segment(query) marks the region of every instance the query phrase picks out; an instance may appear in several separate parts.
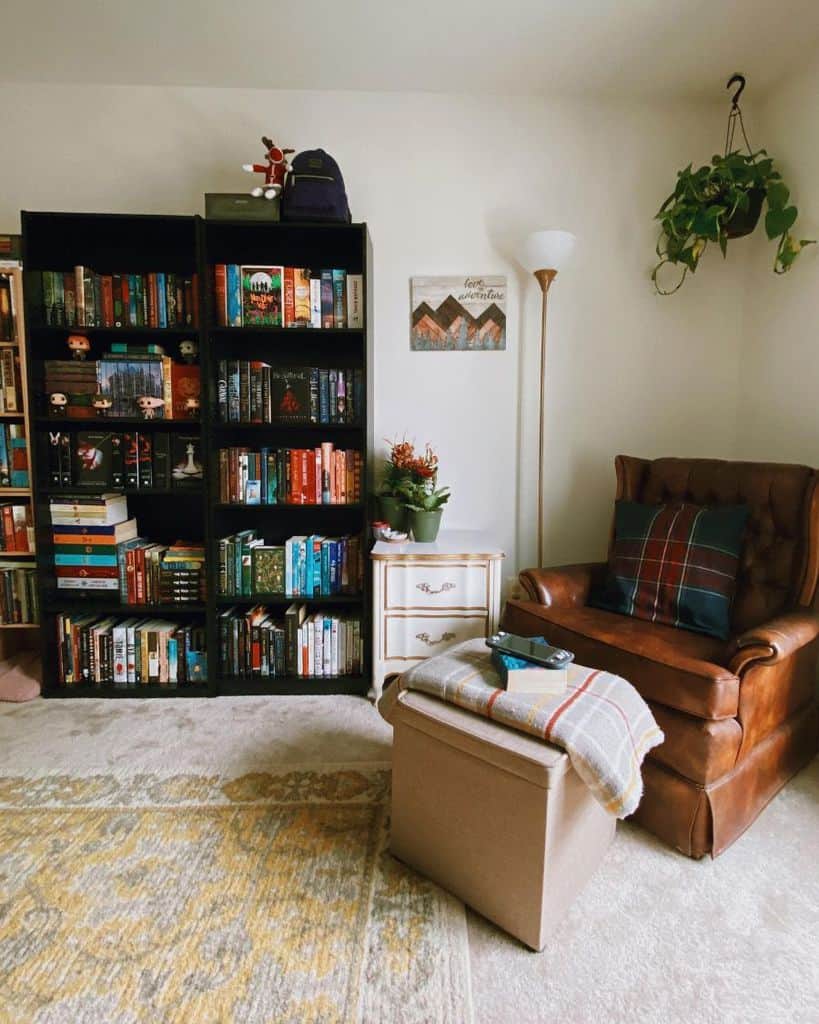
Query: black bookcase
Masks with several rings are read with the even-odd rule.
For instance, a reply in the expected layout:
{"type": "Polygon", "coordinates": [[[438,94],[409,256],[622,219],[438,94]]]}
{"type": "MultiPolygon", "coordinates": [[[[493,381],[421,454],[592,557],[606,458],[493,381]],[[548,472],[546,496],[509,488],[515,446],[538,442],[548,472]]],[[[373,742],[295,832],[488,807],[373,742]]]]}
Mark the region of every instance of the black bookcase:
{"type": "Polygon", "coordinates": [[[371,449],[371,247],[366,224],[293,224],[209,221],[198,217],[22,212],[26,300],[28,389],[32,419],[31,458],[37,533],[37,563],[42,614],[43,694],[50,697],[216,696],[222,694],[366,694],[370,685],[371,594],[368,565],[362,594],[313,599],[220,597],[218,593],[218,538],[255,527],[268,543],[280,543],[295,534],[368,534],[367,498],[370,488],[366,453],[371,449]],[[202,390],[199,420],[128,420],[105,417],[105,426],[201,434],[204,480],[201,489],[127,490],[129,513],[138,519],[139,534],[161,542],[203,539],[206,551],[207,601],[201,604],[128,606],[116,601],[56,590],[48,498],[59,491],[48,482],[48,429],[89,429],[95,422],[49,417],[43,383],[43,360],[67,357],[66,337],[71,331],[89,336],[94,359],[114,340],[161,343],[176,359],[178,341],[191,337],[199,342],[202,390]],[[104,614],[151,615],[206,624],[208,664],[207,685],[182,687],[140,686],[126,688],[59,685],[56,615],[66,610],[104,614]],[[294,600],[313,609],[334,607],[361,617],[364,657],[363,672],[356,677],[315,678],[293,677],[232,679],[220,665],[217,619],[226,606],[263,603],[282,612],[294,600]],[[216,327],[214,317],[211,266],[219,263],[341,268],[364,277],[364,326],[360,329],[216,327]],[[42,270],[69,270],[82,264],[102,273],[124,270],[131,272],[170,271],[200,275],[198,326],[191,328],[65,328],[43,324],[39,276],[42,270]],[[219,359],[259,359],[278,367],[310,366],[356,368],[363,370],[363,407],[355,425],[226,424],[219,421],[216,378],[219,359]],[[231,446],[312,447],[324,441],[363,452],[362,502],[352,505],[227,505],[219,503],[218,449],[231,446]]]}

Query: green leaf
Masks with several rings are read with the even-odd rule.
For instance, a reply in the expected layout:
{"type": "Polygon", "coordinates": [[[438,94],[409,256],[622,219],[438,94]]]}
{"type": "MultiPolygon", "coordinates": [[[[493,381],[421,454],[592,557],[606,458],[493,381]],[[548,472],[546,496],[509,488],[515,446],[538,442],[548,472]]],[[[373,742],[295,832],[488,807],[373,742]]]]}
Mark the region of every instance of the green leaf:
{"type": "Polygon", "coordinates": [[[727,255],[727,237],[724,232],[720,232],[718,242],[724,259],[727,255]]]}
{"type": "Polygon", "coordinates": [[[780,236],[789,231],[796,219],[798,210],[794,205],[781,210],[777,209],[769,209],[766,215],[765,224],[766,232],[770,240],[780,236]]]}
{"type": "Polygon", "coordinates": [[[769,210],[780,210],[784,209],[790,194],[788,188],[780,181],[772,181],[768,183],[766,193],[769,210]]]}

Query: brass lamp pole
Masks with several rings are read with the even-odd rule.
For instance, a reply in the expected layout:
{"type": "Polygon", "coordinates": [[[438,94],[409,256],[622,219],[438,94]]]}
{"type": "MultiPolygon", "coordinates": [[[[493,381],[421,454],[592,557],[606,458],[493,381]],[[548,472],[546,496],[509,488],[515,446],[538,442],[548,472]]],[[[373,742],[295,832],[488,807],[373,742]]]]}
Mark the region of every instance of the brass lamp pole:
{"type": "Polygon", "coordinates": [[[547,298],[550,287],[560,268],[567,262],[575,243],[575,236],[565,231],[544,230],[531,233],[525,241],[522,262],[533,274],[540,285],[542,296],[542,307],[539,370],[538,461],[537,472],[537,567],[543,566],[544,474],[545,450],[546,349],[547,317],[547,298]]]}

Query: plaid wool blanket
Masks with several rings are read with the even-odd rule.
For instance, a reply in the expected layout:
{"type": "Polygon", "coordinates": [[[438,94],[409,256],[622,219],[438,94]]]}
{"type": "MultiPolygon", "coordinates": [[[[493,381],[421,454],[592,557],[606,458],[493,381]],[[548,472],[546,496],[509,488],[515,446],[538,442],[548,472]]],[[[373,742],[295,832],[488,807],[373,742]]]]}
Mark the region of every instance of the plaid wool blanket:
{"type": "Polygon", "coordinates": [[[402,689],[417,690],[549,742],[565,750],[575,770],[605,810],[621,819],[636,811],[642,795],[641,765],[648,751],[665,740],[646,703],[630,683],[613,674],[572,664],[568,670],[568,690],[559,697],[505,692],[502,688],[483,638],[464,642],[403,672],[397,685],[402,689]]]}

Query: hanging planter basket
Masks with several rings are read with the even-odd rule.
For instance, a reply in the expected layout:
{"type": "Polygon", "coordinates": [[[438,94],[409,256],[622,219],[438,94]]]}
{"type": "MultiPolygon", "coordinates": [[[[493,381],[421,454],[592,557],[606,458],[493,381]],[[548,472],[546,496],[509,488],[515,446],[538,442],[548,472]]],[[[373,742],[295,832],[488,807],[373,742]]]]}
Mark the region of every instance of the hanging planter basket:
{"type": "Polygon", "coordinates": [[[762,208],[762,204],[766,194],[764,189],[756,188],[748,192],[749,205],[746,211],[739,209],[725,222],[725,236],[729,239],[737,239],[751,234],[757,226],[762,208]]]}
{"type": "Polygon", "coordinates": [[[724,156],[715,155],[709,164],[693,170],[691,164],[678,173],[675,190],[664,202],[656,216],[662,225],[657,247],[659,261],[651,276],[659,294],[671,294],[680,288],[688,272],[694,273],[709,242],[716,242],[726,257],[728,241],[752,234],[760,219],[764,203],[767,207],[764,223],[767,237],[778,242],[773,269],[778,275],[787,272],[803,247],[814,240],[796,238],[792,232],[798,210],[790,201],[790,193],[765,150],[753,151],[747,137],[738,101],[745,85],[744,75],[733,75],[727,87],[740,83],[733,97],[728,120],[724,156]],[[662,283],[657,274],[670,263],[681,271],[673,287],[665,287],[665,276],[662,283]],[[747,153],[733,147],[737,124],[740,129],[747,153]]]}

